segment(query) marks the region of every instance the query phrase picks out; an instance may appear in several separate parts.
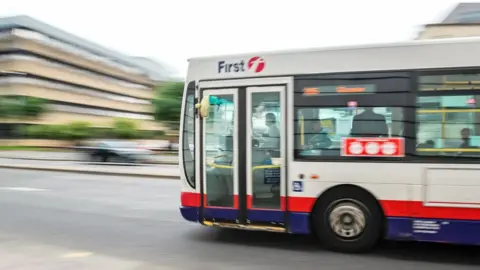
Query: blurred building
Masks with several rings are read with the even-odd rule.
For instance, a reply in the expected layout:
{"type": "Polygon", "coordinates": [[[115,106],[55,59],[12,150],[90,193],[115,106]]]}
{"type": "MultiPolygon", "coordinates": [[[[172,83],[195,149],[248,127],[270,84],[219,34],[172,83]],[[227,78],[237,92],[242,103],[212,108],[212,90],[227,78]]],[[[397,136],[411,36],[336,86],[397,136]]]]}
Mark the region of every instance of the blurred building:
{"type": "MultiPolygon", "coordinates": [[[[49,112],[41,116],[39,120],[23,121],[21,123],[42,124],[61,124],[73,121],[87,121],[98,127],[107,127],[111,126],[113,118],[127,118],[137,120],[140,128],[144,130],[157,130],[163,128],[153,121],[152,108],[150,100],[153,96],[154,79],[150,78],[148,72],[129,56],[110,50],[26,16],[0,18],[0,95],[7,96],[33,96],[49,100],[49,112]]],[[[8,120],[0,119],[4,123],[8,120]]]]}
{"type": "Polygon", "coordinates": [[[175,72],[172,68],[165,64],[153,59],[145,57],[132,57],[132,61],[140,67],[145,70],[150,79],[152,79],[156,84],[160,84],[164,82],[169,81],[175,80],[175,72]]]}
{"type": "Polygon", "coordinates": [[[432,24],[425,25],[424,29],[418,35],[417,39],[433,39],[450,38],[463,37],[480,36],[480,3],[458,3],[445,17],[441,22],[432,24]]]}

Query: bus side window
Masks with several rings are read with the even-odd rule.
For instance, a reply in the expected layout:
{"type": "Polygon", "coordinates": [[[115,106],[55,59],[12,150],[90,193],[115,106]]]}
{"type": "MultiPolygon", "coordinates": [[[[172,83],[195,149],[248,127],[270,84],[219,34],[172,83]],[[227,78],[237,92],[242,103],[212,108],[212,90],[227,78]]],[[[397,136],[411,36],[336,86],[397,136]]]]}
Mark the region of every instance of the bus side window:
{"type": "Polygon", "coordinates": [[[443,96],[422,96],[417,98],[417,109],[416,113],[417,121],[417,144],[416,151],[418,155],[441,156],[480,157],[480,131],[478,122],[480,111],[476,104],[467,104],[473,97],[469,95],[447,95],[443,96]]]}
{"type": "Polygon", "coordinates": [[[403,108],[399,107],[367,107],[363,108],[339,107],[323,107],[317,108],[313,107],[307,108],[303,107],[297,110],[297,123],[298,131],[295,137],[296,152],[298,156],[340,156],[342,138],[351,137],[383,137],[402,136],[404,128],[403,108]]]}

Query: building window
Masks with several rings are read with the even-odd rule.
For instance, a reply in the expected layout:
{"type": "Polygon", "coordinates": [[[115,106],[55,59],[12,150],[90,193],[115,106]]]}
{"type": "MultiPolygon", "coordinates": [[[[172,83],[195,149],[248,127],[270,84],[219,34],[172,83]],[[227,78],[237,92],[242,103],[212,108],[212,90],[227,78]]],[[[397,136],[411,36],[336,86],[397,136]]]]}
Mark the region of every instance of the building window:
{"type": "Polygon", "coordinates": [[[480,12],[478,11],[470,11],[472,12],[467,12],[460,14],[457,20],[458,23],[476,23],[480,22],[480,12]]]}
{"type": "Polygon", "coordinates": [[[82,107],[82,106],[69,105],[51,104],[50,108],[55,111],[70,113],[74,113],[91,115],[104,116],[106,117],[135,119],[140,120],[154,120],[153,116],[145,114],[133,113],[116,111],[112,110],[98,109],[82,107]]]}

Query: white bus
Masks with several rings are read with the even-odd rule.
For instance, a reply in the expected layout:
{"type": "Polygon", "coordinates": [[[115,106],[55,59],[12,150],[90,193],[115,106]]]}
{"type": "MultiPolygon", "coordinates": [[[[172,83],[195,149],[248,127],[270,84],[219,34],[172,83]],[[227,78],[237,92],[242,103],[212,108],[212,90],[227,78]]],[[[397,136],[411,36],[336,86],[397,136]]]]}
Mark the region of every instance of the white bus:
{"type": "Polygon", "coordinates": [[[368,251],[381,239],[441,242],[475,245],[480,244],[480,109],[476,102],[480,93],[480,38],[463,38],[362,46],[244,54],[190,59],[182,108],[180,154],[182,190],[180,212],[186,220],[209,226],[299,234],[311,234],[319,238],[327,248],[344,252],[368,251]]]}

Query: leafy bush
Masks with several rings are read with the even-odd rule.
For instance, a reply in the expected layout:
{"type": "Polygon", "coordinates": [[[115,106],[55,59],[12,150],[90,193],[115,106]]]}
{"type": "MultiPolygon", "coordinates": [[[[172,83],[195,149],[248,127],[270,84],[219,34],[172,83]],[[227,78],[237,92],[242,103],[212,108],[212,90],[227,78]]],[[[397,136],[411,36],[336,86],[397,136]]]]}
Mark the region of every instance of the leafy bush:
{"type": "Polygon", "coordinates": [[[75,121],[68,124],[46,125],[31,125],[22,127],[21,133],[30,138],[41,139],[68,140],[72,140],[79,141],[77,140],[114,138],[127,139],[164,139],[165,135],[165,131],[161,130],[151,130],[153,131],[145,130],[141,131],[137,130],[137,126],[136,122],[128,119],[115,119],[113,128],[94,128],[89,122],[75,121]]]}
{"type": "Polygon", "coordinates": [[[23,116],[30,117],[37,117],[46,112],[46,101],[42,99],[33,97],[25,97],[23,105],[23,113],[22,111],[23,116]]]}
{"type": "Polygon", "coordinates": [[[115,119],[114,122],[114,130],[113,128],[114,133],[117,138],[126,139],[132,139],[136,137],[137,133],[137,126],[135,122],[131,120],[127,119],[115,119]]]}
{"type": "Polygon", "coordinates": [[[46,111],[46,101],[42,99],[33,97],[4,97],[0,99],[0,118],[9,118],[38,117],[46,111]]]}
{"type": "Polygon", "coordinates": [[[91,132],[92,128],[90,122],[76,121],[67,125],[68,134],[68,138],[70,139],[77,140],[83,140],[91,137],[91,132]]]}

